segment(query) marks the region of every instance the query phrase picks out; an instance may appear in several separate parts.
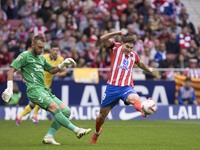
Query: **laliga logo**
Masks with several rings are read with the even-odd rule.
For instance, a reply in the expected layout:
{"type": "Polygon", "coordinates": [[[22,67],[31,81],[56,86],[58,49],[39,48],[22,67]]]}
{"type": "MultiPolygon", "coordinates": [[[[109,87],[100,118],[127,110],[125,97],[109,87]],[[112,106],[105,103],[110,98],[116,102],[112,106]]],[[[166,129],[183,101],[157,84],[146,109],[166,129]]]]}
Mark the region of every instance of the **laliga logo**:
{"type": "Polygon", "coordinates": [[[190,119],[200,119],[200,106],[193,107],[191,106],[182,106],[175,108],[177,107],[169,106],[169,119],[174,120],[187,119],[185,120],[190,119]]]}

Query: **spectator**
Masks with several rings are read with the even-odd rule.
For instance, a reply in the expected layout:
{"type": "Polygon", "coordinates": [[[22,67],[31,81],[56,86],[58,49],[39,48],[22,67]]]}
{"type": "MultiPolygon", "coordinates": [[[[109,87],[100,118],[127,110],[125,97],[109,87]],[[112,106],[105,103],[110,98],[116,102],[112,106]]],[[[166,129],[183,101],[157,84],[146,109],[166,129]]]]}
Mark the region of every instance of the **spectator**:
{"type": "Polygon", "coordinates": [[[161,42],[166,42],[170,37],[170,35],[168,31],[167,32],[167,27],[163,26],[165,25],[161,23],[160,26],[160,30],[158,38],[161,42]]]}
{"type": "Polygon", "coordinates": [[[175,62],[175,66],[176,68],[180,68],[184,69],[188,67],[188,59],[183,56],[185,55],[181,54],[180,54],[176,57],[175,62]]]}
{"type": "Polygon", "coordinates": [[[11,58],[8,51],[8,47],[7,44],[3,44],[0,48],[0,67],[5,66],[9,66],[11,62],[11,58]]]}
{"type": "Polygon", "coordinates": [[[90,18],[88,27],[85,28],[83,32],[86,36],[87,34],[88,39],[94,32],[95,28],[95,22],[92,18],[91,20],[90,18]]]}
{"type": "Polygon", "coordinates": [[[197,34],[194,35],[194,39],[198,47],[200,46],[200,25],[198,25],[197,30],[197,34]]]}
{"type": "Polygon", "coordinates": [[[84,59],[86,60],[86,63],[90,65],[90,63],[94,61],[95,57],[98,55],[99,51],[100,50],[96,49],[96,44],[94,43],[90,43],[90,45],[89,49],[86,50],[88,51],[85,51],[84,59]]]}
{"type": "Polygon", "coordinates": [[[3,24],[2,23],[2,28],[0,29],[2,36],[2,38],[5,42],[7,40],[10,32],[9,28],[9,24],[7,23],[3,24]]]}
{"type": "MultiPolygon", "coordinates": [[[[104,68],[105,70],[106,66],[106,65],[104,61],[103,62],[100,55],[97,55],[91,64],[90,67],[95,68],[104,68]]],[[[99,77],[105,80],[108,78],[108,75],[107,71],[103,71],[99,70],[99,77]]]]}
{"type": "Polygon", "coordinates": [[[151,10],[151,4],[149,0],[145,0],[140,4],[142,5],[138,7],[138,13],[144,17],[144,23],[148,23],[149,16],[148,11],[150,8],[151,10]]]}
{"type": "Polygon", "coordinates": [[[128,24],[127,15],[123,13],[123,15],[122,13],[120,19],[119,17],[120,26],[118,27],[123,28],[127,28],[128,24]]]}
{"type": "Polygon", "coordinates": [[[179,16],[182,8],[184,7],[184,4],[179,0],[174,0],[173,4],[174,12],[174,16],[179,16]]]}
{"type": "Polygon", "coordinates": [[[57,14],[56,13],[52,13],[46,24],[48,29],[51,31],[56,30],[56,26],[57,14]]]}
{"type": "Polygon", "coordinates": [[[6,81],[7,73],[5,69],[4,71],[4,68],[9,66],[11,62],[11,59],[8,51],[8,47],[6,43],[5,43],[1,45],[0,50],[0,69],[1,67],[0,72],[0,83],[2,83],[6,81]]]}
{"type": "Polygon", "coordinates": [[[158,63],[165,59],[166,57],[166,48],[165,43],[161,43],[160,46],[155,55],[155,61],[158,63]]]}
{"type": "Polygon", "coordinates": [[[42,18],[44,22],[44,23],[48,23],[47,22],[49,19],[53,11],[51,10],[53,10],[51,0],[44,0],[42,6],[41,10],[40,8],[39,11],[37,13],[37,17],[42,18]]]}
{"type": "Polygon", "coordinates": [[[141,60],[147,65],[150,65],[149,61],[150,63],[150,48],[146,46],[145,46],[144,50],[141,56],[141,60]]]}
{"type": "Polygon", "coordinates": [[[89,50],[90,43],[88,42],[88,38],[84,33],[81,37],[81,39],[78,43],[77,41],[77,49],[79,50],[77,50],[79,54],[83,56],[85,51],[87,51],[88,48],[89,50]]]}
{"type": "Polygon", "coordinates": [[[145,35],[145,31],[147,28],[147,24],[145,24],[144,20],[144,16],[143,15],[139,15],[139,17],[138,17],[136,22],[134,24],[134,31],[138,34],[136,35],[144,36],[145,35]]]}
{"type": "Polygon", "coordinates": [[[24,41],[24,42],[28,40],[29,36],[29,34],[28,34],[24,25],[25,24],[21,24],[17,30],[16,33],[16,37],[18,41],[24,41]]]}
{"type": "Polygon", "coordinates": [[[149,27],[151,30],[152,31],[158,31],[160,29],[160,25],[161,21],[159,14],[156,13],[154,9],[153,11],[152,7],[150,10],[149,8],[149,27]]]}
{"type": "Polygon", "coordinates": [[[37,25],[36,26],[32,26],[32,29],[31,27],[30,32],[33,32],[35,36],[36,35],[42,35],[44,37],[45,36],[45,32],[48,30],[46,26],[45,26],[42,18],[37,18],[37,25]]]}
{"type": "Polygon", "coordinates": [[[64,38],[65,30],[66,28],[65,29],[66,25],[65,27],[65,22],[63,20],[59,19],[57,19],[56,22],[56,28],[52,30],[51,29],[51,33],[52,39],[63,39],[64,38]]]}
{"type": "Polygon", "coordinates": [[[0,25],[5,21],[7,21],[7,16],[4,10],[0,10],[0,25]]]}
{"type": "MultiPolygon", "coordinates": [[[[144,50],[144,44],[142,40],[140,39],[139,38],[137,34],[133,34],[135,42],[134,45],[135,43],[134,48],[134,49],[138,54],[139,56],[143,54],[144,50]]],[[[132,35],[131,33],[130,35],[132,35]]]]}
{"type": "Polygon", "coordinates": [[[13,56],[13,58],[17,58],[17,57],[21,52],[26,51],[26,43],[22,41],[20,41],[17,46],[13,46],[10,50],[11,51],[14,53],[13,56]]]}
{"type": "Polygon", "coordinates": [[[190,46],[191,36],[189,32],[187,27],[183,27],[182,30],[182,31],[178,36],[178,40],[181,48],[189,48],[190,46]]]}
{"type": "Polygon", "coordinates": [[[25,4],[21,6],[21,7],[18,12],[19,16],[22,18],[24,18],[30,16],[33,11],[34,13],[33,3],[34,5],[33,0],[25,0],[25,4]]]}
{"type": "Polygon", "coordinates": [[[182,29],[181,27],[177,25],[176,21],[172,21],[169,26],[167,30],[168,30],[168,33],[176,33],[174,34],[179,35],[181,33],[182,29]]]}
{"type": "Polygon", "coordinates": [[[190,33],[190,34],[194,35],[195,33],[195,28],[193,24],[189,19],[187,14],[184,14],[181,19],[181,21],[179,25],[183,28],[183,27],[187,27],[190,33]]]}
{"type": "Polygon", "coordinates": [[[200,78],[200,69],[198,68],[198,64],[197,59],[190,59],[189,62],[189,68],[186,69],[185,74],[187,77],[194,78],[200,78]]]}
{"type": "Polygon", "coordinates": [[[2,8],[5,12],[9,20],[10,19],[17,19],[18,17],[18,7],[15,5],[14,0],[5,0],[7,1],[3,4],[2,8]]]}
{"type": "Polygon", "coordinates": [[[174,55],[174,59],[180,52],[180,46],[177,40],[176,39],[176,33],[171,33],[170,38],[166,41],[165,46],[166,44],[166,52],[171,54],[174,55]]]}
{"type": "Polygon", "coordinates": [[[186,78],[185,81],[185,85],[181,87],[180,88],[178,92],[178,100],[179,104],[184,105],[190,104],[194,104],[197,105],[196,97],[194,88],[191,86],[191,80],[190,78],[186,78]]]}
{"type": "MultiPolygon", "coordinates": [[[[166,59],[165,59],[161,61],[160,60],[159,67],[160,68],[174,68],[174,62],[171,57],[171,54],[167,53],[166,55],[166,59]]],[[[162,79],[166,79],[166,78],[169,73],[167,70],[167,72],[165,71],[163,72],[161,72],[162,79]]]]}
{"type": "Polygon", "coordinates": [[[36,26],[37,24],[37,17],[35,12],[32,12],[30,15],[25,18],[23,18],[23,21],[26,28],[26,30],[32,27],[32,26],[36,26]]]}
{"type": "Polygon", "coordinates": [[[198,49],[196,53],[196,58],[198,62],[198,66],[200,69],[200,47],[198,47],[198,49]]]}
{"type": "Polygon", "coordinates": [[[189,58],[194,58],[196,55],[196,53],[198,49],[197,45],[194,40],[191,40],[190,43],[190,47],[186,50],[188,50],[188,54],[189,58]]]}
{"type": "Polygon", "coordinates": [[[189,18],[189,15],[185,6],[184,5],[181,9],[179,14],[176,19],[177,19],[177,21],[179,24],[182,20],[184,16],[185,17],[189,18]]]}
{"type": "MultiPolygon", "coordinates": [[[[146,79],[157,80],[161,79],[161,76],[159,71],[157,70],[155,70],[152,74],[145,72],[144,71],[145,77],[146,79]]],[[[154,60],[150,60],[149,63],[149,67],[156,68],[157,68],[157,65],[155,61],[154,60]]]]}

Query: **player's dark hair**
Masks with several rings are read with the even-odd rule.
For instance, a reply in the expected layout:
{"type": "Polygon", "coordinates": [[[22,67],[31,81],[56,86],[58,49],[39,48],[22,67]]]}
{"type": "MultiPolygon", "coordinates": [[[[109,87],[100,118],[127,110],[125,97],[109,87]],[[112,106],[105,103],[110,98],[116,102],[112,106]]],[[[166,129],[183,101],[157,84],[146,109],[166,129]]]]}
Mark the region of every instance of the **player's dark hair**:
{"type": "Polygon", "coordinates": [[[58,44],[52,43],[51,46],[51,48],[58,48],[59,47],[58,44]]]}
{"type": "Polygon", "coordinates": [[[191,81],[191,78],[188,77],[184,80],[187,81],[191,81]]]}
{"type": "Polygon", "coordinates": [[[125,43],[135,43],[135,41],[134,37],[129,35],[128,36],[124,35],[126,36],[122,36],[122,42],[125,43]]]}
{"type": "Polygon", "coordinates": [[[32,42],[32,43],[36,43],[36,41],[41,40],[39,41],[46,42],[46,40],[43,36],[39,35],[37,35],[33,37],[32,42]]]}

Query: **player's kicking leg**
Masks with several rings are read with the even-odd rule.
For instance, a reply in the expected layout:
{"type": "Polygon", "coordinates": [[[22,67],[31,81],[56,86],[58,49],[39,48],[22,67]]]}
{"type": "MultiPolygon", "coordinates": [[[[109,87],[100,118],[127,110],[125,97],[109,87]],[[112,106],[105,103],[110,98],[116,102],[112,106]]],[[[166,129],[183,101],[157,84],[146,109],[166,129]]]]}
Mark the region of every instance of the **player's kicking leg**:
{"type": "Polygon", "coordinates": [[[87,129],[79,128],[78,132],[76,133],[75,133],[77,138],[79,139],[85,135],[89,134],[91,131],[90,127],[89,129],[87,129]]]}
{"type": "MultiPolygon", "coordinates": [[[[140,98],[136,92],[135,93],[134,89],[131,89],[129,93],[126,93],[127,97],[127,99],[123,100],[126,104],[132,104],[135,108],[136,110],[141,112],[143,117],[147,117],[147,115],[143,109],[142,102],[140,99],[140,98]]],[[[128,88],[130,88],[129,86],[128,88]]],[[[128,89],[127,90],[128,92],[128,89]]]]}
{"type": "Polygon", "coordinates": [[[42,142],[43,144],[47,144],[60,145],[60,143],[56,142],[53,137],[54,137],[55,133],[59,130],[61,126],[63,126],[69,129],[75,133],[76,137],[80,139],[81,138],[85,135],[89,134],[91,130],[92,129],[86,129],[80,128],[72,124],[69,120],[69,119],[71,112],[70,108],[68,107],[64,104],[59,99],[54,96],[52,96],[52,100],[55,102],[50,103],[49,108],[52,109],[52,107],[55,107],[55,103],[59,106],[59,110],[58,107],[53,113],[55,119],[52,123],[50,128],[49,129],[42,142]]]}

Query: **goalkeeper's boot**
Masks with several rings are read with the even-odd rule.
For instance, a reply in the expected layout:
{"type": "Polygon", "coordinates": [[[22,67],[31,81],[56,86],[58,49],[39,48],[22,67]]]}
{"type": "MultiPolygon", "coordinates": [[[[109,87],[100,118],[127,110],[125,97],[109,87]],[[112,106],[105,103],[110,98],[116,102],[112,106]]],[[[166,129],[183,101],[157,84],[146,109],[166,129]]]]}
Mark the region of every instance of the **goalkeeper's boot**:
{"type": "Polygon", "coordinates": [[[96,144],[97,141],[100,134],[101,134],[102,130],[102,129],[101,127],[98,133],[94,133],[91,138],[90,141],[91,144],[96,144]]]}
{"type": "Polygon", "coordinates": [[[53,136],[48,136],[50,137],[44,137],[43,141],[41,142],[44,144],[50,144],[55,145],[59,145],[61,144],[55,141],[53,136]]]}
{"type": "Polygon", "coordinates": [[[38,116],[33,116],[31,119],[34,124],[38,124],[39,122],[38,118],[36,117],[38,116]]]}
{"type": "Polygon", "coordinates": [[[78,132],[76,133],[76,137],[80,139],[81,137],[90,133],[91,131],[90,127],[89,129],[86,129],[80,128],[78,132]]]}
{"type": "Polygon", "coordinates": [[[20,126],[20,125],[22,121],[17,115],[16,120],[16,126],[20,126]]]}

